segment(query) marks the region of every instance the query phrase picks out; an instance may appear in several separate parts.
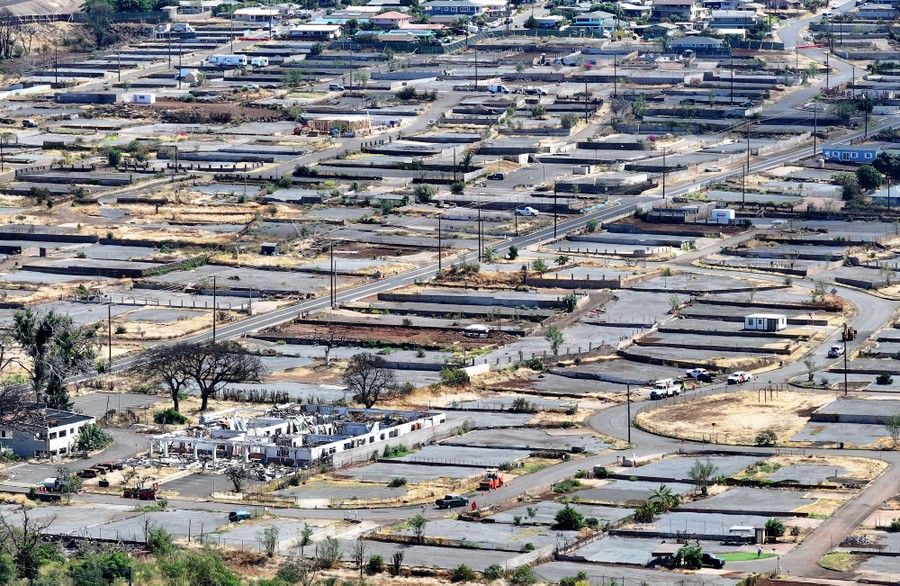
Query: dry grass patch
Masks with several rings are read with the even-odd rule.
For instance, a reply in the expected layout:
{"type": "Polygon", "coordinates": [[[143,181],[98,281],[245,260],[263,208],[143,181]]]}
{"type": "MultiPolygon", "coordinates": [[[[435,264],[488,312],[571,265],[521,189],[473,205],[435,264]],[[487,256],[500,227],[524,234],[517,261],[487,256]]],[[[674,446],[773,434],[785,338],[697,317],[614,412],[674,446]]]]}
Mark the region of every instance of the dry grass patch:
{"type": "Polygon", "coordinates": [[[635,421],[643,428],[658,434],[685,439],[696,439],[707,438],[714,432],[719,443],[734,444],[755,444],[756,435],[767,429],[773,430],[779,438],[779,443],[783,443],[801,431],[806,424],[812,411],[832,401],[834,397],[830,394],[795,391],[781,391],[771,400],[763,401],[756,391],[741,391],[714,395],[652,410],[639,414],[635,421]]]}

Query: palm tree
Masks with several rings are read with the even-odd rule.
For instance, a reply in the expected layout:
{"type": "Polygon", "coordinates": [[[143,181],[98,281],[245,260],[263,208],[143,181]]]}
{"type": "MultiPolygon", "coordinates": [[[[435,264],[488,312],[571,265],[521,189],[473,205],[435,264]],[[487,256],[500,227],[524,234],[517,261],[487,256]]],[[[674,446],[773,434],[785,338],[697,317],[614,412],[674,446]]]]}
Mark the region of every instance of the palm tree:
{"type": "Polygon", "coordinates": [[[649,501],[650,503],[658,513],[665,513],[676,507],[680,504],[680,496],[676,494],[669,488],[665,484],[661,484],[659,488],[652,491],[649,501]]]}
{"type": "Polygon", "coordinates": [[[459,160],[459,167],[462,172],[467,172],[470,168],[474,159],[475,153],[471,149],[464,151],[459,160]]]}

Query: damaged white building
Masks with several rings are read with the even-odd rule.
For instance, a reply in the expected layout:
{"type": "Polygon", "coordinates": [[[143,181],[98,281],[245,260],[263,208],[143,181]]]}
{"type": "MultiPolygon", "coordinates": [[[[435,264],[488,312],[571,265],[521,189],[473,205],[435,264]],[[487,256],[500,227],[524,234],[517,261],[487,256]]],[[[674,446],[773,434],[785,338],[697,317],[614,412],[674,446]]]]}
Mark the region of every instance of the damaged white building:
{"type": "Polygon", "coordinates": [[[295,466],[335,463],[338,454],[355,454],[380,450],[389,443],[429,443],[446,421],[446,414],[441,412],[384,410],[308,404],[286,404],[263,410],[235,408],[203,415],[199,426],[152,436],[147,440],[149,457],[158,455],[164,458],[177,455],[189,455],[195,458],[229,459],[295,466]]]}

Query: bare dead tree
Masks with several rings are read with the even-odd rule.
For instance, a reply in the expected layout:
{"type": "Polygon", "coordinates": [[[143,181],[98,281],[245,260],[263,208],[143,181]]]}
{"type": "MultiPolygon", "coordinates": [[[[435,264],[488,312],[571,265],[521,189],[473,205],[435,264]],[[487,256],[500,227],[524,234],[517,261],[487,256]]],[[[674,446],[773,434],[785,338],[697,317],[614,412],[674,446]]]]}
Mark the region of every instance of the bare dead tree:
{"type": "Polygon", "coordinates": [[[390,395],[395,378],[393,371],[386,367],[385,361],[380,357],[370,353],[363,353],[352,356],[342,381],[353,394],[353,400],[370,408],[380,400],[390,395]]]}
{"type": "Polygon", "coordinates": [[[155,383],[165,386],[168,390],[173,403],[174,410],[179,412],[179,395],[187,389],[191,381],[190,368],[190,362],[184,358],[192,351],[194,345],[183,342],[171,345],[160,345],[153,348],[146,354],[146,360],[141,364],[133,369],[134,373],[148,378],[155,383]]]}
{"type": "Polygon", "coordinates": [[[38,556],[38,549],[42,540],[42,536],[46,530],[56,519],[55,515],[37,517],[30,514],[24,506],[21,510],[22,518],[21,523],[17,523],[11,514],[0,515],[0,551],[8,555],[13,559],[20,577],[32,581],[37,577],[40,566],[40,560],[38,556]]]}
{"type": "Polygon", "coordinates": [[[0,55],[4,60],[8,60],[13,56],[15,46],[19,39],[21,29],[21,25],[18,18],[7,8],[2,8],[0,11],[0,55]]]}
{"type": "Polygon", "coordinates": [[[266,372],[258,357],[248,353],[238,345],[223,342],[221,343],[200,343],[196,344],[184,343],[171,346],[169,351],[159,350],[160,355],[172,358],[168,366],[147,363],[142,367],[151,369],[154,377],[165,382],[173,394],[173,401],[177,409],[177,393],[189,383],[193,383],[199,391],[201,398],[201,411],[206,411],[210,397],[214,397],[225,384],[257,380],[266,372]]]}
{"type": "Polygon", "coordinates": [[[241,493],[246,483],[252,477],[250,472],[244,465],[237,465],[229,467],[225,470],[225,474],[233,484],[236,493],[241,493]]]}
{"type": "Polygon", "coordinates": [[[319,342],[324,346],[325,350],[324,358],[326,367],[330,364],[330,356],[333,349],[342,344],[344,340],[344,336],[338,336],[333,325],[330,321],[328,324],[329,334],[319,342]]]}

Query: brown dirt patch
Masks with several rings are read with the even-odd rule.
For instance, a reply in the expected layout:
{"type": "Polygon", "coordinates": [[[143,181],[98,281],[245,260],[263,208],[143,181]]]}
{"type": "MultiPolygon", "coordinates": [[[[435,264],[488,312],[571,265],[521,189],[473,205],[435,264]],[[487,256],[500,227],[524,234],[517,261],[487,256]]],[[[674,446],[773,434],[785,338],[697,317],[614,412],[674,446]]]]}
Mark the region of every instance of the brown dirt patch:
{"type": "Polygon", "coordinates": [[[804,414],[833,400],[833,395],[819,392],[782,391],[773,399],[764,402],[757,391],[740,391],[704,397],[676,405],[663,407],[639,414],[635,420],[640,426],[655,433],[691,440],[704,440],[713,435],[718,443],[737,444],[754,444],[756,435],[767,428],[775,431],[781,443],[800,432],[810,418],[804,414]]]}
{"type": "Polygon", "coordinates": [[[285,340],[316,341],[329,340],[333,334],[336,340],[343,340],[343,343],[357,343],[376,342],[394,345],[406,345],[437,349],[457,346],[461,348],[472,349],[491,348],[511,343],[516,337],[494,332],[488,339],[467,338],[462,331],[433,328],[392,327],[367,324],[363,326],[355,326],[351,324],[329,324],[295,323],[285,326],[278,326],[265,331],[255,337],[271,341],[285,340]]]}

